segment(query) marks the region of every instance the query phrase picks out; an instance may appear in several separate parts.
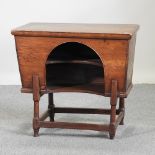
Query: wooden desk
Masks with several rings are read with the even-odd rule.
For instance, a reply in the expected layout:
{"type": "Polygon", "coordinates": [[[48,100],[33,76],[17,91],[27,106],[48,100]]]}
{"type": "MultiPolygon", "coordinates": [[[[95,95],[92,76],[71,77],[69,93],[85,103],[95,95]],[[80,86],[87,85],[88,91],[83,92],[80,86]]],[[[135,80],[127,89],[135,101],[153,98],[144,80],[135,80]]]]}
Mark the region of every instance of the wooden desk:
{"type": "Polygon", "coordinates": [[[22,87],[21,91],[24,93],[33,93],[34,105],[34,118],[33,120],[34,136],[38,136],[39,129],[40,127],[55,128],[62,128],[81,129],[103,131],[109,131],[110,139],[114,138],[116,129],[119,124],[123,124],[124,113],[124,98],[127,97],[132,86],[132,79],[135,43],[136,37],[136,33],[138,29],[138,25],[116,24],[61,24],[39,23],[31,23],[15,29],[11,32],[15,37],[16,47],[21,78],[22,83],[22,87]],[[112,98],[110,102],[111,108],[109,109],[92,109],[55,107],[53,103],[53,92],[80,92],[97,94],[112,98]],[[73,123],[63,122],[58,122],[54,121],[54,113],[73,113],[110,114],[110,123],[105,125],[99,124],[73,123]],[[48,110],[39,118],[39,100],[42,95],[47,93],[49,94],[49,103],[48,110]],[[119,109],[116,109],[117,99],[119,97],[119,109]],[[49,116],[51,121],[44,121],[49,116]]]}

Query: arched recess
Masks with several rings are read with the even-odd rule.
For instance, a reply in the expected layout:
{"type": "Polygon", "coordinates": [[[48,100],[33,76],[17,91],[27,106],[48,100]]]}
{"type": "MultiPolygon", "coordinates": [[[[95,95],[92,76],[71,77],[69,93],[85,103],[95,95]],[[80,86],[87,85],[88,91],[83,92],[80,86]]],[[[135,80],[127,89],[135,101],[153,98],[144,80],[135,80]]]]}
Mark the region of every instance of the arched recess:
{"type": "Polygon", "coordinates": [[[79,91],[83,92],[87,90],[88,90],[87,92],[92,92],[97,90],[100,91],[97,86],[101,86],[102,92],[105,90],[103,90],[104,78],[104,66],[98,54],[91,48],[81,43],[75,42],[67,42],[59,45],[53,49],[50,53],[47,58],[46,65],[46,86],[52,88],[52,87],[56,88],[61,87],[65,88],[70,87],[74,88],[79,87],[79,91]],[[90,91],[88,89],[92,89],[90,91]]]}

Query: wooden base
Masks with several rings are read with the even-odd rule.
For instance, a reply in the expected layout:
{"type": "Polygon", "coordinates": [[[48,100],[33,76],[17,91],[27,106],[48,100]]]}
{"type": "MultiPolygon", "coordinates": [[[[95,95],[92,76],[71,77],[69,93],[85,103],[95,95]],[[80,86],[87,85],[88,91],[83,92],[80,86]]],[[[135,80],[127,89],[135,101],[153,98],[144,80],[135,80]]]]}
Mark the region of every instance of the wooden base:
{"type": "Polygon", "coordinates": [[[39,131],[40,127],[43,128],[55,128],[74,129],[90,130],[101,131],[108,131],[109,133],[110,139],[114,139],[116,131],[117,128],[119,124],[122,125],[124,124],[123,120],[124,120],[125,111],[124,104],[124,98],[120,98],[119,103],[119,109],[116,109],[117,100],[118,96],[117,87],[117,82],[116,80],[112,80],[110,101],[111,109],[99,109],[83,108],[59,107],[55,107],[53,101],[53,93],[48,93],[49,101],[48,109],[40,118],[39,115],[39,102],[41,95],[39,88],[39,78],[36,74],[33,77],[33,90],[34,110],[34,116],[33,121],[34,137],[40,136],[39,135],[39,131]],[[54,114],[56,113],[67,113],[86,114],[101,114],[110,115],[110,123],[108,124],[98,124],[82,123],[78,123],[60,122],[56,122],[54,119],[54,114]],[[48,116],[50,119],[49,121],[45,121],[48,116]]]}

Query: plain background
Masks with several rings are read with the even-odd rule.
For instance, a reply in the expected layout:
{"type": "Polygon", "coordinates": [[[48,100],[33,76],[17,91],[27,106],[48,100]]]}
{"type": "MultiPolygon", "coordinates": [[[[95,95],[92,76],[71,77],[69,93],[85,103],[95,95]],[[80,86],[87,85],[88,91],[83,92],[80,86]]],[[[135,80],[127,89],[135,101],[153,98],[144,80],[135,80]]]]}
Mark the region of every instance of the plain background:
{"type": "Polygon", "coordinates": [[[15,48],[14,38],[10,33],[13,28],[20,26],[29,22],[46,22],[69,23],[126,23],[139,24],[141,29],[138,32],[136,48],[134,68],[133,81],[135,83],[155,83],[155,38],[155,0],[75,0],[12,0],[0,0],[0,84],[5,85],[16,84],[20,84],[20,79],[15,48]]]}

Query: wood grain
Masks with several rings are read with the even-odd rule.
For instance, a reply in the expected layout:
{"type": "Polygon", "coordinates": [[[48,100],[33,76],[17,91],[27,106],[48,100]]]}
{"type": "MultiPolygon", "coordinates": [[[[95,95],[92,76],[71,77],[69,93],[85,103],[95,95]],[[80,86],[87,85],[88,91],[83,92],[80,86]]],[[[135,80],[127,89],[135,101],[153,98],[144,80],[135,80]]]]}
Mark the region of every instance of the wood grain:
{"type": "Polygon", "coordinates": [[[114,79],[118,80],[119,85],[118,88],[119,92],[124,93],[127,91],[126,88],[126,84],[127,54],[129,43],[127,40],[97,40],[93,39],[89,40],[90,39],[60,38],[36,37],[24,37],[16,36],[16,43],[18,56],[18,60],[20,68],[20,72],[22,81],[22,87],[25,88],[32,88],[32,75],[34,74],[38,74],[40,78],[40,81],[41,89],[46,89],[46,63],[48,56],[52,51],[54,48],[66,42],[77,42],[85,45],[93,49],[96,54],[98,55],[102,62],[104,69],[104,83],[106,83],[105,87],[104,88],[105,94],[110,94],[110,82],[113,78],[114,79]]]}
{"type": "Polygon", "coordinates": [[[17,36],[27,36],[52,37],[57,37],[64,38],[62,37],[81,38],[85,38],[112,39],[110,38],[117,39],[130,39],[132,35],[134,35],[138,29],[139,27],[138,25],[130,24],[77,24],[67,23],[69,24],[63,23],[30,23],[12,30],[12,34],[17,36]]]}

